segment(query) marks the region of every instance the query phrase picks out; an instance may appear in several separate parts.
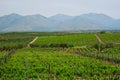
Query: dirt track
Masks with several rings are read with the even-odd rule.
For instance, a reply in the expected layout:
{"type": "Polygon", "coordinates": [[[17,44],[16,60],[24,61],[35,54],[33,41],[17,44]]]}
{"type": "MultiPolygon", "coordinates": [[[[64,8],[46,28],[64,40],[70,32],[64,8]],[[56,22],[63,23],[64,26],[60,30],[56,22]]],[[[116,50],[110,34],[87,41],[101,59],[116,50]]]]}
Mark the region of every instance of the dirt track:
{"type": "Polygon", "coordinates": [[[95,34],[95,36],[99,42],[99,43],[104,44],[105,44],[97,34],[95,34]]]}
{"type": "Polygon", "coordinates": [[[32,44],[39,38],[37,37],[36,37],[30,42],[29,43],[27,46],[30,47],[30,44],[32,44]]]}

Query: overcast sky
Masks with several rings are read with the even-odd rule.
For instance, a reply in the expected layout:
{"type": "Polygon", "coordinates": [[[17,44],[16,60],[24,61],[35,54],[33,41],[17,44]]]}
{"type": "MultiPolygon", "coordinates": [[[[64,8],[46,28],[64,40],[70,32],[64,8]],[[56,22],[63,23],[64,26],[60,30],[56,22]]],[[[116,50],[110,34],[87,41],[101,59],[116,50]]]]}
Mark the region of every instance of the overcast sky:
{"type": "Polygon", "coordinates": [[[75,16],[73,15],[78,15],[86,13],[101,13],[106,14],[112,17],[116,18],[120,18],[120,0],[0,0],[0,16],[12,13],[17,13],[22,15],[26,15],[39,14],[46,16],[51,16],[57,14],[65,14],[75,16]]]}

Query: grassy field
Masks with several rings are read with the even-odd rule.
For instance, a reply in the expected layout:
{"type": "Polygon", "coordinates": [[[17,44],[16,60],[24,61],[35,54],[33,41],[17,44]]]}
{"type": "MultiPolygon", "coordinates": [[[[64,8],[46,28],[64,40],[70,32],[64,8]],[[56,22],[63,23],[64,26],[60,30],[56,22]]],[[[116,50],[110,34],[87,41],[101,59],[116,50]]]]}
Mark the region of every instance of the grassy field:
{"type": "Polygon", "coordinates": [[[95,35],[94,33],[73,33],[75,34],[69,33],[60,33],[56,32],[52,33],[39,33],[31,32],[27,33],[23,32],[25,33],[8,33],[0,34],[0,80],[84,80],[82,79],[89,80],[119,80],[120,76],[120,46],[119,42],[120,40],[119,33],[103,33],[105,34],[96,33],[100,40],[104,43],[100,43],[98,39],[95,35]],[[36,41],[28,46],[28,45],[35,37],[39,37],[36,41]]]}

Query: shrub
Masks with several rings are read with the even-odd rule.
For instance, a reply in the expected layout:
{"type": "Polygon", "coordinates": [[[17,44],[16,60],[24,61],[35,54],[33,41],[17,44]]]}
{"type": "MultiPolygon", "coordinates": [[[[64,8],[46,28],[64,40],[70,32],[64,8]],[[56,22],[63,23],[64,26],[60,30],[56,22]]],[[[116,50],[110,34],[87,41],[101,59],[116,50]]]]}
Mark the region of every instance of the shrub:
{"type": "Polygon", "coordinates": [[[73,47],[73,45],[69,45],[65,43],[55,44],[52,43],[48,46],[52,48],[57,47],[64,48],[73,47]]]}

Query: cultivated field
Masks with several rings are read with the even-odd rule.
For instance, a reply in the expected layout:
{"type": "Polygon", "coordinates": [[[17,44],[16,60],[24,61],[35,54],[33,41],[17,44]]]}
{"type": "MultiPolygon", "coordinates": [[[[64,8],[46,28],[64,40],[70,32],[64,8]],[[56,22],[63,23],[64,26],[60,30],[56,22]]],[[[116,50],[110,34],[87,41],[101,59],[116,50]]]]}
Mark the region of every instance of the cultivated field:
{"type": "Polygon", "coordinates": [[[0,80],[84,80],[119,80],[120,78],[120,33],[68,33],[34,33],[31,32],[27,33],[8,33],[0,34],[0,80]]]}

